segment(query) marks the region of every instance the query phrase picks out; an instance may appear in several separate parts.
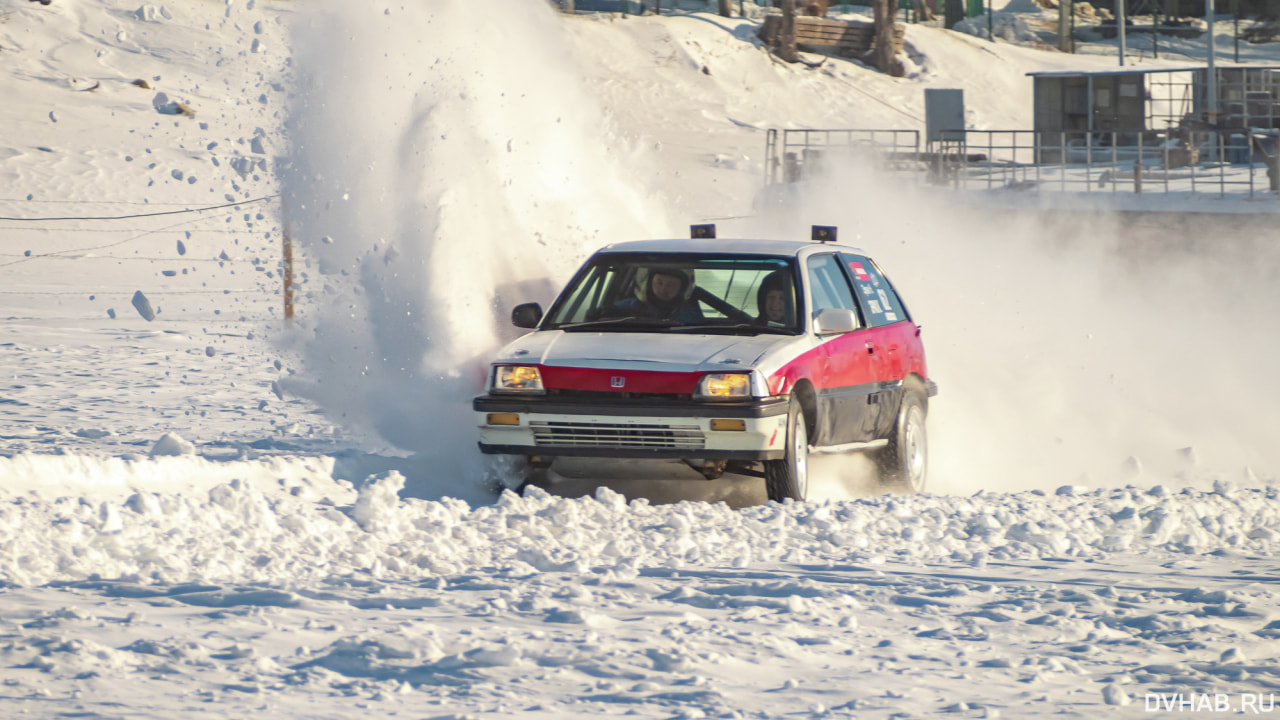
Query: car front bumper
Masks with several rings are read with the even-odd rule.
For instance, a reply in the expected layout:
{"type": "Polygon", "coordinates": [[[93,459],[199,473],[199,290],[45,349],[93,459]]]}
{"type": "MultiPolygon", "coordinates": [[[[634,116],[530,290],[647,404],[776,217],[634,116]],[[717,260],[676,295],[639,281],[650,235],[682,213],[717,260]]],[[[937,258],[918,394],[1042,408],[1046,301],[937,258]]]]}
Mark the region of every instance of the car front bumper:
{"type": "Polygon", "coordinates": [[[483,453],[552,457],[595,457],[677,459],[702,459],[752,461],[782,459],[785,451],[788,399],[771,398],[740,404],[692,403],[589,403],[484,395],[472,401],[480,431],[480,448],[483,453]],[[512,414],[518,416],[518,424],[491,424],[491,414],[502,414],[509,423],[512,414]],[[734,425],[743,429],[713,429],[713,420],[717,426],[734,425]]]}

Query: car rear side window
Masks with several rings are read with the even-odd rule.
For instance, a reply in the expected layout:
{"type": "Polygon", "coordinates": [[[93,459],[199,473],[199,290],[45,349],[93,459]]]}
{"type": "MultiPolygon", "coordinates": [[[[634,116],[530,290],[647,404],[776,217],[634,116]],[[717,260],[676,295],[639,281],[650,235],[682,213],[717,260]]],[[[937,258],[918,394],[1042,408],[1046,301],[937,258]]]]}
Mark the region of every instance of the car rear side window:
{"type": "Polygon", "coordinates": [[[855,317],[859,313],[848,282],[841,270],[836,256],[827,254],[810,257],[807,263],[810,291],[813,302],[813,314],[827,308],[846,309],[854,311],[855,317]]]}
{"type": "Polygon", "coordinates": [[[874,263],[868,258],[856,255],[842,254],[841,256],[853,281],[857,296],[869,325],[875,327],[890,324],[909,319],[903,305],[893,288],[874,263]]]}

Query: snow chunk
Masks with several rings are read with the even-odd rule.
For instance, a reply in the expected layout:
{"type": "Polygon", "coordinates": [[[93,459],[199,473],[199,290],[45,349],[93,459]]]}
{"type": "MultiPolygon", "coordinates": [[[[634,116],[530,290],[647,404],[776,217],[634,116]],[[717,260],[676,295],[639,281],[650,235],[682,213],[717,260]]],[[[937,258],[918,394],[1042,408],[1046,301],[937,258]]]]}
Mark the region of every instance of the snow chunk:
{"type": "Polygon", "coordinates": [[[370,477],[360,491],[351,515],[358,525],[368,533],[393,525],[396,507],[399,503],[399,492],[403,490],[406,478],[397,471],[392,470],[384,474],[370,477]]]}
{"type": "Polygon", "coordinates": [[[1229,648],[1221,654],[1219,662],[1223,664],[1245,664],[1249,661],[1244,654],[1237,648],[1229,648]]]}
{"type": "Polygon", "coordinates": [[[173,14],[164,6],[157,7],[150,4],[144,4],[137,9],[133,14],[139,21],[157,23],[163,20],[173,20],[173,14]]]}
{"type": "Polygon", "coordinates": [[[656,649],[649,649],[646,653],[653,663],[653,669],[662,672],[687,672],[693,665],[691,659],[680,651],[666,652],[656,649]]]}
{"type": "MultiPolygon", "coordinates": [[[[149,322],[155,320],[156,314],[148,298],[143,294],[141,290],[137,290],[132,298],[132,304],[141,316],[149,322]]],[[[113,319],[115,314],[112,314],[113,319]]]]}
{"type": "Polygon", "coordinates": [[[113,433],[109,430],[96,428],[80,428],[73,432],[75,436],[88,439],[100,439],[108,437],[113,433]]]}
{"type": "Polygon", "coordinates": [[[1105,686],[1102,692],[1104,701],[1107,705],[1116,706],[1125,706],[1129,704],[1131,700],[1130,696],[1123,691],[1117,684],[1112,683],[1105,686]]]}
{"type": "Polygon", "coordinates": [[[548,623],[575,624],[584,625],[588,627],[598,627],[606,623],[607,617],[577,609],[558,609],[549,612],[544,621],[548,623]]]}
{"type": "Polygon", "coordinates": [[[165,433],[153,446],[150,452],[152,457],[170,456],[191,455],[195,454],[195,448],[193,444],[187,441],[175,433],[165,433]]]}

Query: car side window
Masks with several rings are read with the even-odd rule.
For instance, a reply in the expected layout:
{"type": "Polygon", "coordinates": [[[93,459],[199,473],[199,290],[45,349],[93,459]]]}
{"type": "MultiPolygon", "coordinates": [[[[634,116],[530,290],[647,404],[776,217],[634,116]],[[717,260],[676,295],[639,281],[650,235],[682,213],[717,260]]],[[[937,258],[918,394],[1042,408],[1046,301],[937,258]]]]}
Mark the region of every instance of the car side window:
{"type": "Polygon", "coordinates": [[[807,262],[808,283],[813,304],[812,310],[814,315],[826,308],[849,309],[858,317],[858,308],[848,282],[840,267],[839,261],[835,255],[825,254],[810,257],[807,262]]]}
{"type": "Polygon", "coordinates": [[[873,327],[886,325],[909,319],[902,302],[891,285],[872,261],[866,257],[842,253],[842,258],[845,263],[857,292],[858,300],[862,306],[868,324],[873,327]]]}

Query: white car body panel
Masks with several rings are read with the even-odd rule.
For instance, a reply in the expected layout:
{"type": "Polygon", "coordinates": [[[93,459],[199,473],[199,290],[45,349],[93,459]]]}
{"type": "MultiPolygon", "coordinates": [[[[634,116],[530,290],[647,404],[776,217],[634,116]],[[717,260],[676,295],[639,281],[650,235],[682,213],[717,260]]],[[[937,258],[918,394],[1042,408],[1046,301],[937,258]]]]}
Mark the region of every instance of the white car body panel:
{"type": "Polygon", "coordinates": [[[510,343],[497,356],[493,363],[532,364],[551,366],[675,372],[740,372],[758,370],[767,377],[797,355],[821,343],[811,336],[765,334],[754,336],[711,334],[645,333],[598,333],[552,330],[530,333],[510,343]]]}

